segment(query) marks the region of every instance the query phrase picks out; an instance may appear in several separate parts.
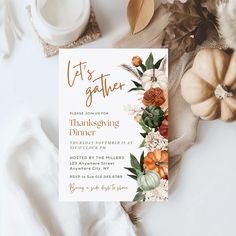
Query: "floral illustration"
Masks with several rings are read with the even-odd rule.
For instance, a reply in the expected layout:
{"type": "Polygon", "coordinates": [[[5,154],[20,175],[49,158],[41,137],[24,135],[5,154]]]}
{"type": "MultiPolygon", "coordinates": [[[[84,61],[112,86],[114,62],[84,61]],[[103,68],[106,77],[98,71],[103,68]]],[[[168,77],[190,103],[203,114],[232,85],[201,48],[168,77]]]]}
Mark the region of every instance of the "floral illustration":
{"type": "Polygon", "coordinates": [[[134,56],[131,61],[132,66],[124,64],[121,66],[135,76],[136,80],[132,80],[134,87],[129,90],[129,92],[135,92],[142,97],[138,99],[140,102],[140,106],[127,105],[125,108],[129,115],[133,116],[135,121],[139,124],[143,131],[141,134],[143,141],[138,148],[144,149],[139,157],[136,157],[132,154],[130,154],[130,161],[131,167],[125,167],[125,169],[131,173],[127,175],[137,182],[137,191],[133,201],[154,201],[158,200],[162,201],[168,199],[168,80],[165,67],[166,63],[166,58],[162,58],[155,63],[152,52],[144,63],[142,58],[139,56],[134,56]]]}
{"type": "Polygon", "coordinates": [[[158,88],[152,88],[145,92],[143,98],[143,104],[146,106],[160,106],[165,103],[166,100],[163,90],[157,87],[158,88]]]}
{"type": "Polygon", "coordinates": [[[167,151],[164,151],[157,149],[156,150],[152,152],[148,152],[147,156],[144,159],[144,169],[156,172],[161,178],[166,179],[168,178],[168,155],[167,151]]]}
{"type": "Polygon", "coordinates": [[[145,148],[149,151],[154,151],[157,147],[160,150],[167,150],[168,148],[168,139],[167,139],[161,135],[162,134],[158,131],[152,131],[148,133],[148,134],[145,138],[145,145],[144,143],[145,148]]]}

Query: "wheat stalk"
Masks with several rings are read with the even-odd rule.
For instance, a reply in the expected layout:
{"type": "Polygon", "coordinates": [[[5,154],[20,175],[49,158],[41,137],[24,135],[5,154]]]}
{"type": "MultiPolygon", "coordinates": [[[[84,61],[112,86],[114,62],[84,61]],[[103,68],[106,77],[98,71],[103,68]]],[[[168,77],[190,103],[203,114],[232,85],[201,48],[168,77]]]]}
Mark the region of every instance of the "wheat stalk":
{"type": "Polygon", "coordinates": [[[132,74],[134,76],[140,80],[140,77],[138,73],[130,66],[126,64],[121,64],[121,67],[132,74]]]}

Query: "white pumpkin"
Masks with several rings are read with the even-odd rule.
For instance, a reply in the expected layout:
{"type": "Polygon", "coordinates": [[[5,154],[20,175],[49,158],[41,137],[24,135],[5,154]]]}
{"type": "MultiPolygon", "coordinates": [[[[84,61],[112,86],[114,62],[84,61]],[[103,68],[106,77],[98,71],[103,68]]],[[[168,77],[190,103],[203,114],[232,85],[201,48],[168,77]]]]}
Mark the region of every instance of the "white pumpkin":
{"type": "Polygon", "coordinates": [[[205,120],[209,120],[220,119],[227,122],[231,122],[236,121],[236,52],[232,55],[226,54],[223,50],[217,49],[202,49],[195,57],[193,65],[184,75],[181,82],[181,90],[183,98],[191,105],[192,112],[197,116],[205,120]]]}
{"type": "Polygon", "coordinates": [[[149,191],[154,189],[160,185],[160,177],[156,172],[152,171],[146,171],[138,176],[137,180],[139,188],[140,188],[144,191],[149,191]]]}
{"type": "Polygon", "coordinates": [[[168,87],[168,80],[166,75],[164,71],[159,69],[150,69],[144,72],[142,77],[141,78],[141,82],[143,87],[145,91],[149,90],[151,88],[156,88],[158,87],[162,89],[162,90],[166,90],[168,87]]]}

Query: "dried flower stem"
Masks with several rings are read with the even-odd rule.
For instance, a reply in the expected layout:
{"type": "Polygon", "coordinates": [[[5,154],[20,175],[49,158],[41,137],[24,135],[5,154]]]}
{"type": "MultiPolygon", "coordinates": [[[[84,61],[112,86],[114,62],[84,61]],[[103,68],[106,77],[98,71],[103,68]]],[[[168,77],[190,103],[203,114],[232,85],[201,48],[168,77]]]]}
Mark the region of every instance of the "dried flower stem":
{"type": "Polygon", "coordinates": [[[121,67],[132,74],[133,75],[140,80],[141,80],[140,77],[137,72],[133,70],[133,68],[126,64],[121,64],[121,67]]]}

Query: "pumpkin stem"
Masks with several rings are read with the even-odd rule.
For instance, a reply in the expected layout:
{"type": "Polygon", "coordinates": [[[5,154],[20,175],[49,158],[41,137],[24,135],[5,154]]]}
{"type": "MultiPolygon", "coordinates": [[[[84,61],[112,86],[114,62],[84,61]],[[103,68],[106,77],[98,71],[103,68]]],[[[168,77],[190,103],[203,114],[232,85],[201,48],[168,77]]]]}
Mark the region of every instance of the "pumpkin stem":
{"type": "Polygon", "coordinates": [[[156,82],[157,80],[157,78],[155,76],[155,67],[153,67],[153,74],[151,78],[152,83],[153,82],[156,82]]]}
{"type": "Polygon", "coordinates": [[[215,92],[215,95],[218,99],[223,100],[221,99],[226,99],[226,98],[234,96],[233,95],[233,93],[228,90],[226,86],[222,85],[219,84],[216,88],[214,94],[215,92]]]}
{"type": "Polygon", "coordinates": [[[157,165],[155,166],[168,165],[168,162],[161,162],[157,161],[155,164],[157,165]]]}
{"type": "Polygon", "coordinates": [[[142,108],[140,109],[144,111],[143,112],[147,114],[148,116],[153,117],[153,114],[146,110],[147,109],[142,108]]]}

